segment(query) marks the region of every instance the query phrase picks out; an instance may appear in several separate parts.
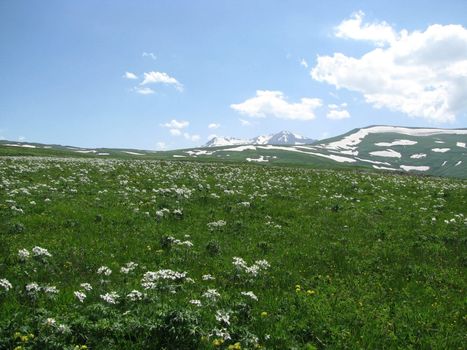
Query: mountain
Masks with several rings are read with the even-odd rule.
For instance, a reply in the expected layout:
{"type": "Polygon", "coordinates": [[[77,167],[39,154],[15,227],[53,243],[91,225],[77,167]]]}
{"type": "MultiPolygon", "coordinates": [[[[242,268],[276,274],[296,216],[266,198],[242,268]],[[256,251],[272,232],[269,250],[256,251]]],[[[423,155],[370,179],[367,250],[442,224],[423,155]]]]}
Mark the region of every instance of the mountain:
{"type": "Polygon", "coordinates": [[[230,137],[215,137],[208,141],[203,147],[219,147],[223,146],[244,145],[251,144],[256,145],[297,145],[310,144],[316,142],[316,140],[301,136],[293,133],[289,131],[281,131],[281,132],[274,134],[260,136],[250,139],[242,139],[230,137]]]}
{"type": "Polygon", "coordinates": [[[188,149],[165,151],[153,151],[129,149],[113,149],[103,148],[89,149],[66,146],[19,142],[0,140],[0,156],[24,156],[48,156],[94,158],[187,160],[194,159],[205,161],[241,162],[280,165],[288,165],[317,168],[356,168],[395,173],[399,172],[439,176],[457,177],[467,179],[467,129],[416,128],[393,126],[370,126],[365,128],[355,129],[341,135],[309,144],[312,140],[301,137],[285,131],[274,135],[262,136],[248,140],[233,138],[215,138],[203,147],[188,149]]]}
{"type": "MultiPolygon", "coordinates": [[[[342,135],[316,142],[312,144],[300,145],[295,135],[286,132],[244,141],[234,147],[230,144],[219,149],[209,150],[194,149],[189,151],[189,156],[229,160],[276,164],[297,164],[305,166],[322,167],[353,167],[368,168],[390,172],[407,172],[421,174],[467,178],[467,129],[416,128],[393,126],[370,126],[365,128],[355,129],[342,135]],[[279,142],[289,142],[293,144],[283,144],[279,142]]],[[[300,139],[305,144],[307,140],[300,139]]]]}

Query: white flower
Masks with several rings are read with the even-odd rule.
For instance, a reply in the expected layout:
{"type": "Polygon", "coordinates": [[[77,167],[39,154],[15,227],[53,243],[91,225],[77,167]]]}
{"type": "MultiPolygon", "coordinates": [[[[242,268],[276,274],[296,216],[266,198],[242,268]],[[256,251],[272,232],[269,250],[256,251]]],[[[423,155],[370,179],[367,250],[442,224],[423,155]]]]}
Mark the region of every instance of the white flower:
{"type": "Polygon", "coordinates": [[[22,249],[18,250],[18,258],[22,261],[24,261],[30,257],[30,252],[26,249],[22,249]]]}
{"type": "Polygon", "coordinates": [[[59,290],[54,286],[45,286],[41,288],[46,294],[54,295],[59,293],[59,290]]]}
{"type": "Polygon", "coordinates": [[[192,299],[194,300],[190,300],[189,303],[196,306],[201,307],[202,305],[201,301],[196,299],[192,299]]]}
{"type": "Polygon", "coordinates": [[[83,303],[85,298],[86,298],[86,294],[80,291],[76,291],[75,290],[74,295],[81,303],[83,303]]]}
{"type": "Polygon", "coordinates": [[[55,326],[56,322],[57,321],[53,318],[47,318],[44,323],[46,324],[44,325],[51,326],[55,326]]]}
{"type": "Polygon", "coordinates": [[[133,271],[138,265],[138,264],[134,262],[130,262],[126,264],[124,265],[126,266],[121,267],[120,272],[124,274],[127,274],[133,271]]]}
{"type": "Polygon", "coordinates": [[[40,289],[39,285],[35,282],[28,283],[25,287],[27,294],[29,294],[31,296],[35,296],[40,290],[40,289]]]}
{"type": "Polygon", "coordinates": [[[6,279],[0,279],[0,287],[4,289],[5,291],[9,291],[12,287],[12,284],[6,279]]]}
{"type": "Polygon", "coordinates": [[[82,288],[86,291],[91,291],[92,289],[92,288],[91,284],[87,283],[81,283],[80,286],[82,288]]]}
{"type": "Polygon", "coordinates": [[[97,274],[108,276],[112,273],[112,270],[106,266],[102,266],[97,270],[97,274]]]}
{"type": "Polygon", "coordinates": [[[59,324],[57,327],[57,331],[60,333],[65,334],[67,334],[71,332],[71,330],[68,326],[63,324],[59,324]]]}
{"type": "Polygon", "coordinates": [[[131,300],[131,301],[135,301],[142,300],[144,296],[145,295],[137,290],[134,290],[127,294],[127,298],[131,300]]]}
{"type": "Polygon", "coordinates": [[[256,301],[258,300],[258,297],[251,291],[247,291],[249,292],[241,292],[241,295],[246,296],[256,301]]]}
{"type": "Polygon", "coordinates": [[[221,323],[226,325],[230,325],[230,314],[228,311],[218,310],[216,313],[215,317],[217,321],[221,323]]]}
{"type": "Polygon", "coordinates": [[[47,249],[39,247],[40,246],[35,246],[32,250],[33,255],[36,257],[50,257],[52,256],[48,251],[47,249]]]}
{"type": "Polygon", "coordinates": [[[179,272],[168,269],[163,269],[155,272],[151,271],[146,272],[143,276],[143,278],[141,282],[143,287],[146,289],[153,289],[157,287],[157,282],[161,280],[178,281],[182,281],[186,278],[187,272],[179,272]]]}
{"type": "Polygon", "coordinates": [[[210,230],[214,230],[214,229],[222,227],[226,225],[226,222],[223,220],[219,220],[217,221],[208,223],[207,225],[210,230]]]}
{"type": "Polygon", "coordinates": [[[214,278],[211,274],[206,274],[202,276],[202,280],[206,281],[209,280],[215,280],[215,276],[214,278]]]}
{"type": "Polygon", "coordinates": [[[231,338],[230,334],[226,328],[216,329],[218,328],[214,329],[213,330],[210,334],[209,333],[210,337],[215,336],[215,337],[219,337],[225,340],[230,340],[231,338]]]}
{"type": "Polygon", "coordinates": [[[110,304],[117,304],[118,302],[119,295],[115,292],[111,292],[103,295],[100,295],[100,298],[110,304]]]}
{"type": "Polygon", "coordinates": [[[210,300],[215,301],[220,297],[220,293],[218,293],[216,289],[208,289],[207,291],[203,293],[203,297],[204,297],[210,300]]]}

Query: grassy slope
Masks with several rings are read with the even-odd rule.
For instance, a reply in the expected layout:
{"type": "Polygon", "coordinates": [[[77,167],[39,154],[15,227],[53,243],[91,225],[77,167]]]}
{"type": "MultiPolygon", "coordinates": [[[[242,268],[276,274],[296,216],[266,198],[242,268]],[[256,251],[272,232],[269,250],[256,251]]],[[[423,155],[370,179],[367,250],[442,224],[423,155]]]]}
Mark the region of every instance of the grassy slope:
{"type": "Polygon", "coordinates": [[[462,348],[466,342],[464,296],[466,285],[464,270],[466,226],[464,222],[467,193],[465,182],[454,180],[354,173],[347,171],[325,171],[244,165],[231,166],[190,162],[146,162],[124,161],[86,162],[24,159],[20,160],[0,160],[2,187],[0,194],[0,278],[7,278],[15,288],[0,297],[0,348],[11,348],[21,344],[34,348],[63,348],[85,343],[94,349],[151,348],[214,348],[213,341],[220,337],[204,338],[214,329],[223,326],[214,318],[217,310],[231,311],[230,325],[225,325],[233,337],[219,347],[224,348],[238,341],[243,348],[263,347],[268,349],[359,348],[462,348]],[[124,295],[133,289],[142,290],[140,281],[145,270],[156,271],[163,268],[186,272],[197,282],[183,284],[176,294],[151,291],[147,300],[134,303],[122,300],[118,305],[106,305],[98,296],[110,290],[124,295]],[[271,269],[252,279],[237,273],[232,264],[233,256],[243,257],[249,264],[264,258],[271,264],[271,269]],[[36,246],[46,247],[54,255],[46,265],[37,262],[19,263],[16,257],[18,249],[36,246]],[[24,294],[24,285],[32,281],[57,286],[61,291],[54,301],[42,295],[34,303],[24,294]],[[81,305],[72,295],[82,282],[90,282],[95,288],[81,305]],[[173,247],[169,250],[162,239],[168,235],[193,242],[193,248],[173,247]],[[188,198],[152,191],[173,186],[194,190],[188,198]],[[103,264],[113,269],[109,285],[101,286],[96,271],[103,264]],[[184,209],[181,220],[171,214],[158,221],[154,212],[160,208],[184,209]],[[63,334],[43,324],[48,316],[70,327],[71,332],[63,334]],[[210,305],[201,297],[206,288],[216,288],[221,294],[219,301],[210,305]],[[118,272],[120,267],[130,261],[140,263],[133,275],[125,276],[118,272]],[[207,223],[224,219],[227,225],[215,231],[208,230],[207,223]],[[260,298],[256,303],[241,295],[240,291],[252,291],[260,298]],[[33,333],[35,338],[23,342],[13,335],[33,333]],[[189,299],[201,299],[205,306],[198,308],[189,304],[189,299]],[[15,213],[7,199],[24,210],[24,214],[15,213]],[[216,277],[214,281],[202,281],[201,276],[208,273],[216,277]],[[249,208],[238,204],[245,201],[251,202],[249,208]]]}

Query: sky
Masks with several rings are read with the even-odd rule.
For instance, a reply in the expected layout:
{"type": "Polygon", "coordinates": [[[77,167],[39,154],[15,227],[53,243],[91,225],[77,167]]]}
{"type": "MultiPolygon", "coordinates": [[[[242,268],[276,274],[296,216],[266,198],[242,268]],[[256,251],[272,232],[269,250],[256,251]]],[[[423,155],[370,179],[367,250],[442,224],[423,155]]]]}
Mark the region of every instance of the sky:
{"type": "Polygon", "coordinates": [[[373,1],[185,0],[149,1],[95,0],[66,1],[60,0],[0,0],[0,139],[90,147],[128,148],[161,150],[201,146],[215,135],[247,138],[288,130],[310,138],[320,139],[341,134],[355,128],[378,124],[420,127],[466,128],[467,121],[467,0],[373,1]]]}

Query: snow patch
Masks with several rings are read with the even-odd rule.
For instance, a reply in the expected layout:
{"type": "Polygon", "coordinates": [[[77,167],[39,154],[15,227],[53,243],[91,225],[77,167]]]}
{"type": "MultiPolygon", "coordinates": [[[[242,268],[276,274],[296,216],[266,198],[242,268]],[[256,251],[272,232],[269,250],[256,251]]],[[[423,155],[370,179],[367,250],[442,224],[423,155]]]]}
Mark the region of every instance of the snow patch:
{"type": "Polygon", "coordinates": [[[461,164],[462,162],[463,161],[459,161],[453,166],[457,166],[461,164]]]}
{"type": "Polygon", "coordinates": [[[373,165],[372,166],[373,168],[381,170],[385,170],[396,171],[399,169],[396,169],[388,167],[373,165]]]}
{"type": "Polygon", "coordinates": [[[392,142],[383,142],[375,143],[376,146],[387,147],[402,145],[403,146],[410,145],[414,145],[418,143],[417,141],[408,140],[404,139],[399,139],[401,140],[396,140],[392,142]]]}
{"type": "Polygon", "coordinates": [[[374,151],[369,153],[370,155],[375,156],[384,157],[397,158],[401,158],[401,154],[398,152],[391,149],[388,149],[384,151],[374,151]]]}
{"type": "Polygon", "coordinates": [[[427,171],[431,168],[428,166],[414,166],[402,165],[399,167],[406,171],[413,171],[411,170],[420,171],[427,171]]]}
{"type": "Polygon", "coordinates": [[[458,142],[457,141],[456,146],[463,148],[466,148],[466,143],[464,142],[458,142]]]}
{"type": "Polygon", "coordinates": [[[451,149],[449,148],[436,148],[432,149],[432,152],[440,153],[444,153],[449,151],[451,149]]]}
{"type": "Polygon", "coordinates": [[[245,159],[249,162],[267,162],[270,160],[263,158],[265,157],[261,155],[260,157],[255,159],[256,158],[247,158],[245,159]]]}
{"type": "Polygon", "coordinates": [[[240,146],[232,148],[225,149],[219,150],[222,151],[234,151],[241,152],[247,150],[256,150],[256,147],[252,145],[247,145],[243,146],[240,146]]]}
{"type": "Polygon", "coordinates": [[[124,151],[122,152],[130,155],[143,155],[145,154],[134,152],[128,151],[124,151]]]}
{"type": "Polygon", "coordinates": [[[5,144],[5,146],[21,147],[26,148],[36,148],[36,146],[35,145],[23,144],[5,144]]]}
{"type": "Polygon", "coordinates": [[[412,159],[421,159],[426,157],[427,155],[423,153],[419,153],[417,154],[413,154],[409,157],[412,159]]]}

